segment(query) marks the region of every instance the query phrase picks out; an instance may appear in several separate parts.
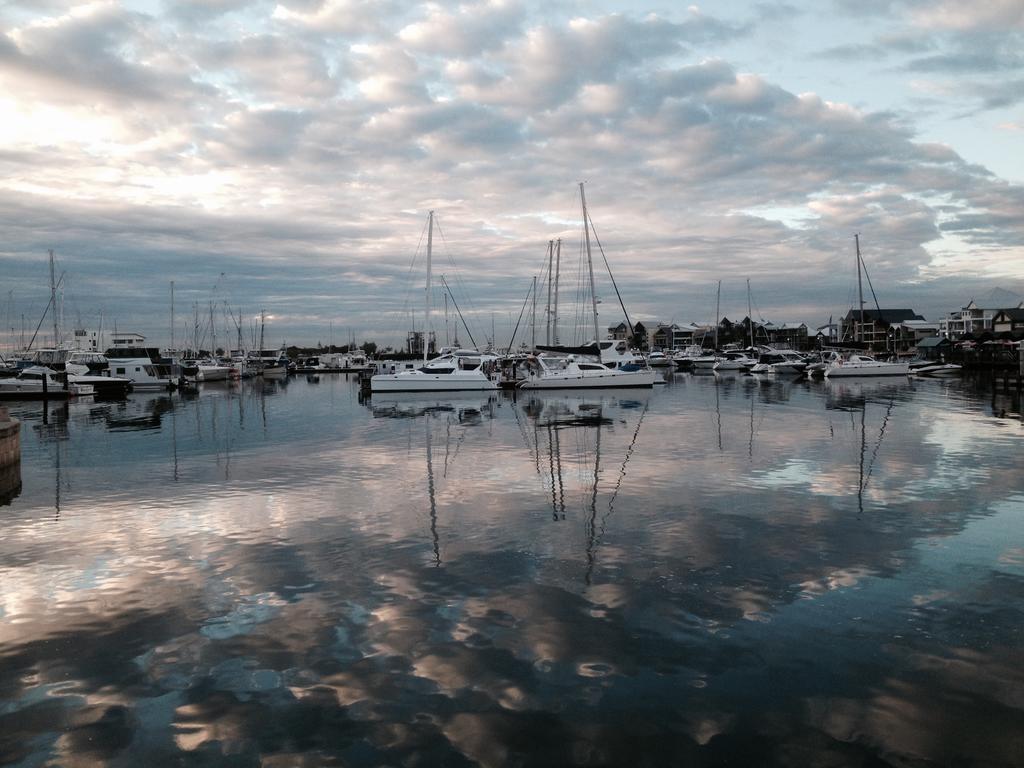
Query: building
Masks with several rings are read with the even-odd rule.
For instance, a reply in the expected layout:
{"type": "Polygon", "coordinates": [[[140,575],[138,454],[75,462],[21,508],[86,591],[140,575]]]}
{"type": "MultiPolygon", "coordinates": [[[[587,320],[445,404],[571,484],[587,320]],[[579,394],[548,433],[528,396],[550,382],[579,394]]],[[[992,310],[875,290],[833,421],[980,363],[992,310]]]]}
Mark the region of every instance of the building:
{"type": "Polygon", "coordinates": [[[1024,307],[1013,308],[1000,310],[992,319],[992,327],[991,329],[994,334],[1001,334],[1008,333],[1015,337],[1024,333],[1024,307]]]}
{"type": "Polygon", "coordinates": [[[802,323],[789,323],[775,324],[769,322],[761,326],[767,335],[770,344],[781,349],[786,347],[797,350],[803,350],[810,347],[810,338],[806,324],[802,323]]]}
{"type": "Polygon", "coordinates": [[[939,334],[947,338],[956,339],[968,334],[975,336],[988,332],[994,332],[993,322],[996,315],[1003,309],[1024,309],[1024,302],[1018,294],[1002,289],[997,288],[979,300],[971,299],[967,305],[943,318],[939,324],[939,334]]]}
{"type": "Polygon", "coordinates": [[[925,339],[939,337],[939,323],[926,321],[911,320],[895,324],[890,329],[890,344],[889,349],[898,353],[905,353],[919,349],[919,343],[925,339]]]}
{"type": "Polygon", "coordinates": [[[953,342],[948,338],[937,336],[932,336],[918,341],[916,348],[918,355],[924,359],[933,360],[942,360],[947,352],[952,348],[953,342]]]}
{"type": "Polygon", "coordinates": [[[900,309],[863,309],[863,326],[861,322],[862,310],[851,309],[840,322],[839,343],[850,341],[862,342],[870,349],[876,351],[890,351],[892,344],[891,327],[909,321],[925,321],[924,317],[918,314],[912,309],[898,308],[900,309]]]}
{"type": "Polygon", "coordinates": [[[111,337],[111,347],[115,349],[122,348],[134,348],[145,347],[145,336],[134,333],[114,333],[111,337]]]}

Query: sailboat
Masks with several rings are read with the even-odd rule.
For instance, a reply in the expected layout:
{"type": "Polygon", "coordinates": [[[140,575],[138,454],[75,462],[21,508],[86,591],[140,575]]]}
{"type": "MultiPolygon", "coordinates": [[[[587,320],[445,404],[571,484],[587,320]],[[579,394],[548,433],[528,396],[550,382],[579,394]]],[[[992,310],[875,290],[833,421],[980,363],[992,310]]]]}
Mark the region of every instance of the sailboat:
{"type": "MultiPolygon", "coordinates": [[[[845,358],[841,358],[830,363],[825,368],[824,375],[827,379],[846,377],[903,376],[907,376],[909,372],[909,364],[905,362],[892,362],[880,361],[869,355],[860,353],[852,353],[845,358]]],[[[861,277],[862,259],[859,247],[859,235],[855,233],[855,245],[858,275],[858,294],[860,309],[859,342],[863,344],[865,322],[864,303],[861,277]]]]}
{"type": "Polygon", "coordinates": [[[539,349],[570,354],[566,357],[537,356],[527,359],[528,377],[517,385],[523,389],[565,389],[588,388],[652,387],[661,377],[645,363],[642,357],[631,354],[625,341],[601,339],[591,251],[590,227],[583,182],[579,183],[594,328],[595,341],[580,348],[552,347],[539,347],[539,349]],[[578,361],[575,355],[589,355],[598,358],[595,362],[578,361]]]}
{"type": "Polygon", "coordinates": [[[428,218],[427,256],[425,295],[425,314],[423,356],[423,366],[417,369],[401,371],[393,374],[378,374],[370,378],[370,393],[385,392],[425,392],[497,390],[498,383],[486,374],[478,360],[476,367],[469,367],[464,358],[454,355],[428,363],[428,340],[431,318],[431,278],[434,211],[429,211],[428,218]]]}

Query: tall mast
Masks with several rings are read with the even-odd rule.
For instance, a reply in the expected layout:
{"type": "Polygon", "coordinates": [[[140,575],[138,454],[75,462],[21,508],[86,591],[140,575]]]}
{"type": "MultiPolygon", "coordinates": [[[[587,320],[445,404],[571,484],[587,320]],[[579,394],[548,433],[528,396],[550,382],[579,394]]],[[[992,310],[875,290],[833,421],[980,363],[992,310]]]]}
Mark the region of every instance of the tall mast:
{"type": "Polygon", "coordinates": [[[716,299],[716,314],[715,321],[714,344],[715,350],[717,351],[719,344],[720,307],[720,302],[721,280],[719,280],[718,283],[716,299]]]}
{"type": "Polygon", "coordinates": [[[265,310],[261,310],[261,318],[260,333],[259,344],[260,350],[259,354],[262,358],[264,345],[265,337],[265,310]]]}
{"type": "Polygon", "coordinates": [[[53,250],[49,249],[49,256],[50,283],[51,291],[51,308],[53,315],[53,325],[54,347],[59,347],[59,329],[57,308],[56,287],[55,277],[54,256],[53,250]]]}
{"type": "Polygon", "coordinates": [[[858,341],[863,342],[864,338],[864,324],[865,320],[864,311],[864,303],[862,287],[861,260],[861,256],[859,246],[859,234],[855,234],[855,240],[857,267],[858,283],[858,292],[860,312],[860,329],[858,341]]]}
{"type": "Polygon", "coordinates": [[[537,298],[536,294],[537,288],[537,278],[536,274],[533,278],[532,297],[533,295],[532,304],[532,321],[531,348],[535,350],[536,348],[536,308],[537,298]]]}
{"type": "Polygon", "coordinates": [[[549,239],[548,248],[548,255],[549,259],[548,270],[548,282],[547,303],[546,316],[547,320],[546,327],[545,344],[550,346],[552,331],[552,293],[554,277],[553,269],[553,252],[554,242],[549,239]]]}
{"type": "Polygon", "coordinates": [[[555,270],[554,277],[554,302],[552,322],[552,328],[553,344],[559,345],[558,324],[558,305],[560,266],[561,238],[558,238],[556,242],[555,270]]]}
{"type": "Polygon", "coordinates": [[[171,301],[170,312],[171,347],[172,351],[175,347],[175,333],[174,324],[175,320],[174,303],[174,293],[175,283],[172,279],[170,282],[170,297],[171,301]]]}
{"type": "Polygon", "coordinates": [[[428,218],[427,261],[425,294],[425,321],[423,333],[423,359],[425,365],[428,359],[429,337],[431,306],[431,280],[432,258],[432,243],[434,211],[430,210],[428,218]]]}
{"type": "Polygon", "coordinates": [[[747,277],[747,287],[748,309],[748,319],[750,334],[750,345],[752,349],[754,346],[754,332],[751,305],[750,281],[747,277]]]}
{"type": "Polygon", "coordinates": [[[595,331],[595,342],[599,342],[601,338],[599,328],[597,304],[592,261],[589,225],[589,219],[587,211],[584,188],[584,183],[580,181],[579,185],[581,196],[582,213],[585,232],[585,240],[589,278],[592,301],[593,315],[595,331]]]}

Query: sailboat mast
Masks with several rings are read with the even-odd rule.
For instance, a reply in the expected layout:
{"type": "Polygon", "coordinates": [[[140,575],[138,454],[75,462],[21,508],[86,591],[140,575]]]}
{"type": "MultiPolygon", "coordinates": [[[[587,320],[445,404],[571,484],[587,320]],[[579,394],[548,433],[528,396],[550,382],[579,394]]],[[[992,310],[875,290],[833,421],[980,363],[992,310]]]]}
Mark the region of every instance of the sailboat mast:
{"type": "Polygon", "coordinates": [[[861,256],[859,246],[859,234],[855,234],[855,242],[857,266],[858,284],[858,292],[860,312],[860,328],[858,341],[863,342],[864,338],[864,324],[865,320],[864,309],[864,304],[862,284],[861,256]]]}
{"type": "Polygon", "coordinates": [[[533,278],[532,295],[532,320],[531,325],[532,329],[531,336],[531,349],[536,350],[536,315],[537,293],[537,278],[536,274],[533,278]]]}
{"type": "Polygon", "coordinates": [[[172,279],[170,282],[170,319],[171,341],[171,350],[175,349],[175,336],[174,321],[175,317],[174,306],[174,293],[175,283],[172,279]]]}
{"type": "Polygon", "coordinates": [[[548,268],[548,282],[547,303],[546,316],[547,320],[546,327],[545,344],[550,346],[552,331],[552,293],[554,277],[553,269],[553,254],[554,244],[553,240],[549,240],[548,247],[548,257],[549,261],[548,268]]]}
{"type": "Polygon", "coordinates": [[[721,279],[718,283],[716,299],[716,309],[714,341],[715,350],[717,351],[719,344],[720,309],[721,279]]]}
{"type": "Polygon", "coordinates": [[[427,260],[425,292],[425,321],[423,333],[423,360],[425,365],[428,359],[429,337],[431,306],[431,281],[432,259],[432,243],[434,211],[430,210],[428,219],[427,260]]]}
{"type": "Polygon", "coordinates": [[[556,242],[555,270],[554,277],[554,303],[552,321],[552,338],[555,345],[559,345],[558,324],[558,305],[560,265],[561,237],[556,242]]]}
{"type": "Polygon", "coordinates": [[[54,252],[50,248],[49,253],[50,287],[51,287],[51,307],[53,314],[53,320],[54,348],[59,347],[59,328],[57,306],[55,272],[54,259],[54,252]]]}
{"type": "Polygon", "coordinates": [[[747,287],[748,309],[748,319],[750,334],[750,345],[752,349],[754,346],[754,332],[751,305],[750,281],[747,277],[747,287]]]}
{"type": "Polygon", "coordinates": [[[580,181],[579,185],[581,196],[582,211],[585,234],[585,240],[589,278],[592,303],[595,334],[595,341],[600,341],[601,337],[599,328],[597,302],[592,261],[589,220],[586,204],[584,188],[584,183],[580,181]]]}

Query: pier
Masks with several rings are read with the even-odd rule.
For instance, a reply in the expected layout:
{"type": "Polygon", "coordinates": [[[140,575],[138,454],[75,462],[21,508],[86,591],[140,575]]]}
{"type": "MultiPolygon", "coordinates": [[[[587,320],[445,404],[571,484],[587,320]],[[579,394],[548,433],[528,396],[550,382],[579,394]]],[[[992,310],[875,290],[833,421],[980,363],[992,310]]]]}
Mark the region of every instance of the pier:
{"type": "Polygon", "coordinates": [[[21,459],[20,440],[20,420],[11,417],[6,407],[0,405],[0,505],[8,503],[17,496],[21,488],[21,482],[20,463],[21,459]]]}

